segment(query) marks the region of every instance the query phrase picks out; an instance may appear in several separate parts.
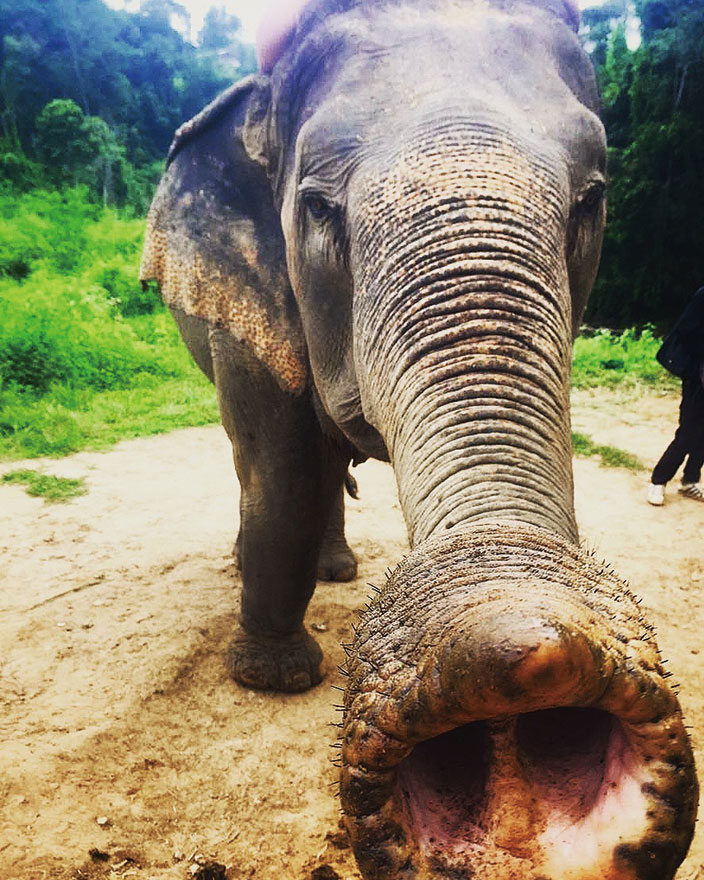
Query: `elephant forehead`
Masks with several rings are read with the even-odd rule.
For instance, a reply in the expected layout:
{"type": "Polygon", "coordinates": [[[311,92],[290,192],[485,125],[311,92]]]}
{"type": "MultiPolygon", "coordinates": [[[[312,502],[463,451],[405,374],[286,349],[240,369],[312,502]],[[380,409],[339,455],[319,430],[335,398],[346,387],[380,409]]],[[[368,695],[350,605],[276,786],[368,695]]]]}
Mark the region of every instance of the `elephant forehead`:
{"type": "MultiPolygon", "coordinates": [[[[256,53],[261,72],[270,73],[282,54],[295,31],[305,9],[319,0],[269,0],[262,15],[256,38],[256,53]]],[[[580,13],[576,0],[528,0],[526,1],[550,10],[566,21],[575,32],[579,29],[580,13]]],[[[468,5],[472,0],[466,0],[457,5],[468,5]]],[[[368,0],[370,6],[375,0],[368,0]]]]}

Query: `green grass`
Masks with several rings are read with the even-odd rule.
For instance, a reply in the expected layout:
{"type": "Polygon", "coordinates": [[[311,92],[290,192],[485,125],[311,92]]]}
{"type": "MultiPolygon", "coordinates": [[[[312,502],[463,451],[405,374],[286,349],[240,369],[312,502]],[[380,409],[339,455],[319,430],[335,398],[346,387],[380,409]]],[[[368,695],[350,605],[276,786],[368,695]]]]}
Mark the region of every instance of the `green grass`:
{"type": "Polygon", "coordinates": [[[610,467],[621,467],[636,471],[645,471],[645,466],[638,457],[626,451],[614,446],[596,444],[589,435],[573,432],[572,437],[573,454],[585,457],[598,456],[602,465],[610,467]]]}
{"type": "Polygon", "coordinates": [[[17,483],[24,484],[29,495],[36,497],[43,497],[48,503],[64,503],[87,492],[84,479],[75,479],[58,477],[31,470],[22,469],[9,472],[2,476],[2,483],[17,483]]]}
{"type": "Polygon", "coordinates": [[[35,191],[23,196],[0,196],[0,334],[0,460],[64,455],[84,449],[104,449],[124,438],[160,433],[179,427],[218,422],[215,391],[194,364],[172,320],[153,288],[143,290],[137,279],[145,221],[122,216],[88,202],[84,191],[68,190],[63,193],[35,191]]]}
{"type": "Polygon", "coordinates": [[[582,335],[575,341],[573,359],[572,382],[574,388],[584,389],[598,387],[627,387],[649,386],[675,390],[678,386],[678,381],[664,370],[654,358],[662,341],[654,335],[651,328],[647,327],[638,333],[634,328],[618,333],[605,330],[599,330],[582,335]]]}
{"type": "Polygon", "coordinates": [[[187,379],[147,380],[132,388],[99,392],[88,389],[68,389],[58,386],[39,398],[20,393],[5,394],[0,419],[0,460],[13,460],[43,456],[60,457],[85,449],[98,450],[105,449],[124,439],[161,433],[177,428],[215,423],[219,421],[214,389],[205,379],[195,375],[187,379]]]}

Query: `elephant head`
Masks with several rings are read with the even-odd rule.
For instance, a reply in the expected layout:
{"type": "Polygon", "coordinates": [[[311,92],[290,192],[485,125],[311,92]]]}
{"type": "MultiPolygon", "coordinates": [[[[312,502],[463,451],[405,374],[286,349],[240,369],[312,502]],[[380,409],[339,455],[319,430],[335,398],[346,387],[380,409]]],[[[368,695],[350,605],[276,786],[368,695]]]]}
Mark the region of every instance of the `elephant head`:
{"type": "Polygon", "coordinates": [[[575,33],[579,16],[569,0],[312,0],[263,51],[265,72],[237,85],[181,130],[172,149],[170,195],[155,199],[143,275],[159,278],[166,301],[229,330],[246,343],[291,396],[312,387],[321,421],[348,441],[356,456],[391,460],[413,548],[361,616],[348,656],[342,732],[341,804],[362,873],[366,878],[490,878],[494,880],[662,880],[673,877],[691,839],[697,799],[693,757],[677,700],[666,679],[651,629],[624,582],[579,546],[574,514],[569,407],[571,347],[597,269],[605,211],[605,141],[592,69],[575,33]]]}

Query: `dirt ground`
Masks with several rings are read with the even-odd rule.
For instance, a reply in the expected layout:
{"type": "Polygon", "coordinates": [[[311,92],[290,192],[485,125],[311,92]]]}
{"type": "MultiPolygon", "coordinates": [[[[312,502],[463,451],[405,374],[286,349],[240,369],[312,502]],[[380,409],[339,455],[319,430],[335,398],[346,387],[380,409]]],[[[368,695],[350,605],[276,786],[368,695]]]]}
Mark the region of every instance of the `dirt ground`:
{"type": "MultiPolygon", "coordinates": [[[[323,684],[307,694],[289,697],[249,692],[229,681],[222,660],[238,599],[239,581],[229,556],[236,529],[237,505],[229,446],[220,427],[209,427],[127,442],[106,453],[82,453],[63,460],[25,463],[57,475],[87,478],[88,494],[65,505],[47,505],[12,484],[0,487],[0,879],[33,880],[52,878],[220,879],[225,874],[208,860],[228,867],[228,878],[354,880],[359,877],[340,827],[332,755],[336,670],[355,610],[407,547],[391,469],[371,462],[356,469],[361,499],[348,504],[348,535],[361,563],[358,581],[345,585],[320,583],[308,614],[326,655],[327,676],[323,684]]],[[[704,740],[704,558],[702,538],[704,506],[670,493],[665,508],[650,508],[643,499],[647,475],[602,467],[593,458],[575,461],[577,511],[584,542],[609,559],[644,599],[677,682],[702,767],[704,740]]],[[[650,465],[670,440],[678,402],[673,396],[600,394],[575,396],[574,429],[637,454],[650,465]]],[[[704,879],[704,835],[700,830],[677,880],[704,879]]]]}

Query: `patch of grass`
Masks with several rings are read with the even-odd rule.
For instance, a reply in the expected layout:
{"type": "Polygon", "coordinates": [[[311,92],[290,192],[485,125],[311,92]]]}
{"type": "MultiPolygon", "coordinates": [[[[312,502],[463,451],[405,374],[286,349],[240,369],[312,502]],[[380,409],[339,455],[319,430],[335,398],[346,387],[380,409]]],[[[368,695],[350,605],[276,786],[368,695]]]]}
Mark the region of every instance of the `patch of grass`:
{"type": "Polygon", "coordinates": [[[153,286],[144,291],[137,278],[145,224],[143,219],[126,217],[88,201],[85,191],[75,189],[57,193],[36,191],[20,196],[0,196],[0,459],[62,456],[84,449],[105,449],[122,439],[164,432],[174,428],[218,422],[215,391],[195,365],[153,286]]]}
{"type": "Polygon", "coordinates": [[[572,437],[573,453],[584,457],[598,456],[602,465],[609,467],[620,467],[635,471],[642,471],[646,469],[641,460],[633,454],[614,446],[596,444],[589,435],[573,432],[572,437]]]}
{"type": "Polygon", "coordinates": [[[584,434],[577,432],[572,432],[572,446],[574,454],[586,457],[597,455],[597,446],[589,435],[584,434]]]}
{"type": "Polygon", "coordinates": [[[639,472],[647,469],[641,460],[633,454],[614,446],[606,445],[599,445],[597,448],[601,463],[606,466],[611,467],[620,467],[639,472]]]}
{"type": "Polygon", "coordinates": [[[2,483],[17,483],[24,484],[29,495],[35,497],[43,497],[48,503],[64,503],[75,497],[86,494],[87,490],[84,479],[75,479],[59,477],[25,469],[21,469],[6,473],[2,477],[2,483]]]}
{"type": "Polygon", "coordinates": [[[131,319],[124,316],[105,290],[89,283],[89,279],[56,277],[40,269],[24,282],[0,279],[0,311],[4,317],[0,324],[0,379],[4,386],[15,385],[41,393],[47,392],[52,383],[60,382],[68,387],[107,390],[131,387],[145,374],[164,378],[184,376],[195,370],[171,317],[161,306],[150,315],[140,314],[131,319]]]}
{"type": "Polygon", "coordinates": [[[48,393],[38,396],[19,389],[0,391],[0,459],[8,460],[43,456],[60,457],[84,449],[99,450],[108,448],[123,439],[163,433],[176,428],[217,423],[219,419],[214,387],[194,369],[192,375],[186,378],[163,379],[148,375],[131,388],[100,392],[93,389],[71,389],[59,385],[53,386],[48,393]]]}
{"type": "Polygon", "coordinates": [[[662,342],[654,334],[652,328],[646,327],[639,331],[631,328],[618,334],[604,329],[584,333],[577,338],[574,346],[572,372],[572,383],[575,388],[613,387],[617,386],[634,387],[640,384],[676,389],[678,381],[663,369],[654,358],[662,342]]]}

